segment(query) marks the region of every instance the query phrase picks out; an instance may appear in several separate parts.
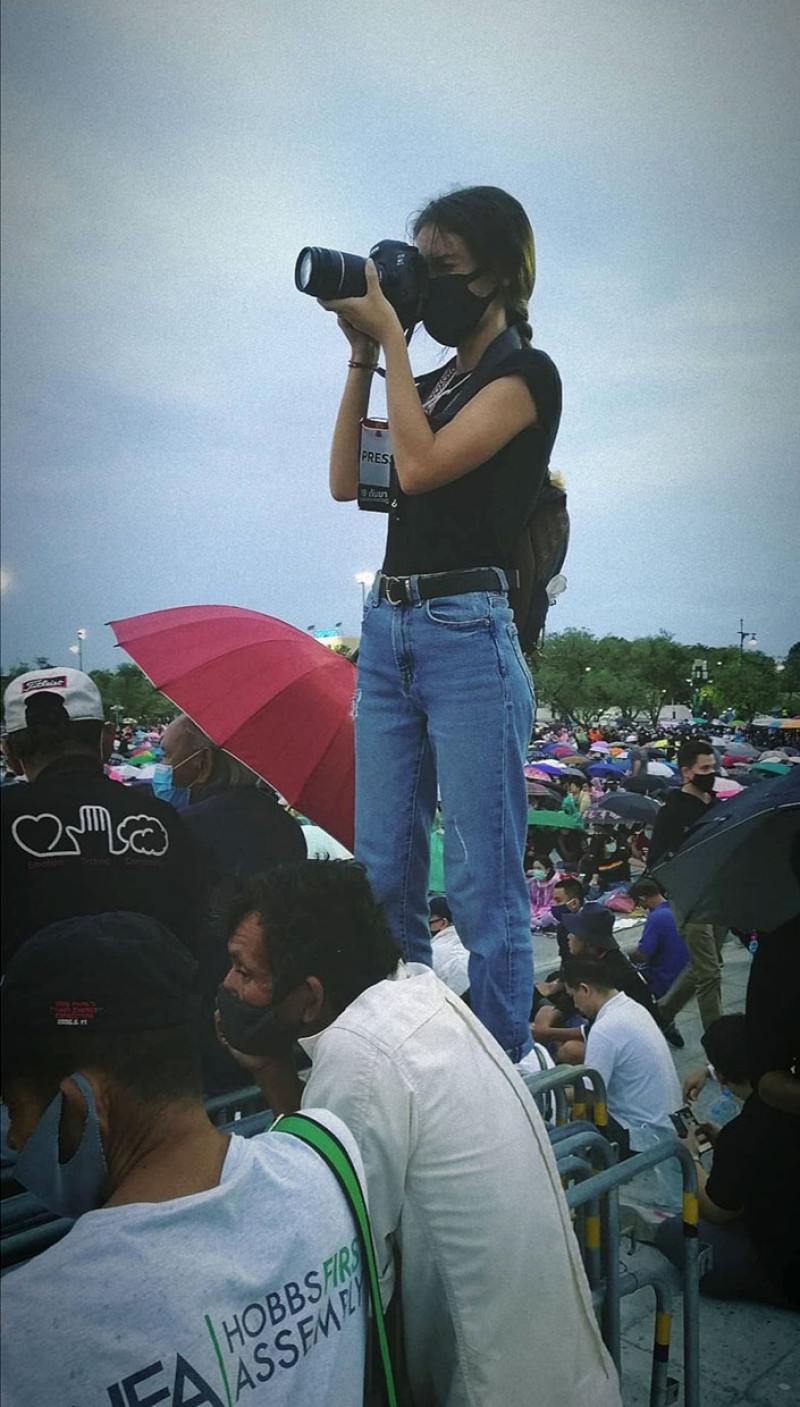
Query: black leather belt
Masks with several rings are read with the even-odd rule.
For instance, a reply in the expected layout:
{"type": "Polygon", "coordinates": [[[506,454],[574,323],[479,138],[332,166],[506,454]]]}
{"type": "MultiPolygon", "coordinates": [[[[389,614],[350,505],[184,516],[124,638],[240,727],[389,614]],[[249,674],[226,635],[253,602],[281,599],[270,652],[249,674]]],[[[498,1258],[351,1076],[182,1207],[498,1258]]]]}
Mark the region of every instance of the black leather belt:
{"type": "MultiPolygon", "coordinates": [[[[404,577],[380,575],[378,589],[379,598],[384,599],[394,606],[413,605],[416,601],[463,594],[479,591],[502,591],[506,589],[496,568],[484,567],[443,573],[420,574],[404,577]],[[411,582],[416,584],[416,592],[412,594],[411,582]]],[[[510,590],[519,584],[519,573],[515,571],[504,572],[510,590]]]]}

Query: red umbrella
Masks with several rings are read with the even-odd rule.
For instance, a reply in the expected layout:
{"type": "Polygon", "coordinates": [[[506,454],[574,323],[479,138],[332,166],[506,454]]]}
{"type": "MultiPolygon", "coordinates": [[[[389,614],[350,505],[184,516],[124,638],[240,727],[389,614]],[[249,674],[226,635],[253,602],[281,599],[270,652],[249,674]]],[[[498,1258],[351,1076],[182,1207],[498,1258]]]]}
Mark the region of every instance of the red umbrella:
{"type": "Polygon", "coordinates": [[[163,610],[109,623],[120,644],[153,682],[215,742],[273,785],[287,800],[352,850],[354,822],[354,748],[352,706],[356,675],[351,663],[297,628],[259,612],[228,606],[198,606],[163,610]]]}

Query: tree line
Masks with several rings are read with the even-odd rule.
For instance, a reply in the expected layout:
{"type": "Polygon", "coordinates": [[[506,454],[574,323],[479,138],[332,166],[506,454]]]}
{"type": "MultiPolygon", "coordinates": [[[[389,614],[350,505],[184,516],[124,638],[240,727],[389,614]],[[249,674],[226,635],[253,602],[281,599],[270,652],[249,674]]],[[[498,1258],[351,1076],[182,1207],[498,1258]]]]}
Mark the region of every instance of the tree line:
{"type": "MultiPolygon", "coordinates": [[[[630,640],[614,635],[598,637],[583,629],[569,629],[548,636],[542,650],[531,661],[538,701],[550,707],[556,715],[588,723],[612,708],[629,717],[644,715],[655,729],[663,707],[672,703],[692,706],[698,716],[717,717],[728,710],[748,724],[758,713],[795,714],[800,707],[800,642],[794,643],[782,665],[763,652],[701,644],[683,645],[666,632],[630,640]]],[[[138,666],[126,662],[114,670],[90,670],[108,712],[118,723],[127,718],[151,725],[169,721],[178,711],[165,695],[156,690],[138,666]]],[[[50,659],[39,656],[31,662],[20,661],[0,676],[3,691],[12,678],[34,669],[53,669],[50,659]]]]}
{"type": "Polygon", "coordinates": [[[583,629],[568,629],[548,637],[541,651],[531,661],[538,701],[550,707],[555,714],[588,723],[612,708],[631,718],[644,714],[654,729],[664,706],[674,703],[690,706],[698,717],[714,718],[731,710],[736,718],[748,723],[761,713],[792,715],[800,706],[800,641],[794,644],[782,665],[761,651],[741,651],[736,647],[703,644],[683,645],[666,632],[629,640],[611,634],[600,638],[583,629]]]}

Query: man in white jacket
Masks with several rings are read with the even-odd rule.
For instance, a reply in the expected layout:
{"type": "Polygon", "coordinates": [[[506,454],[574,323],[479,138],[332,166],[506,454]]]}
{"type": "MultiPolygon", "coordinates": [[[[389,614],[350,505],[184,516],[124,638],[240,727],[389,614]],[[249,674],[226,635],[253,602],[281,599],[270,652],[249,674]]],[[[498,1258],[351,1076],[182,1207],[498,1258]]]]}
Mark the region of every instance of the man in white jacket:
{"type": "Polygon", "coordinates": [[[407,1364],[415,1403],[422,1407],[527,1407],[534,1396],[552,1407],[620,1407],[617,1377],[598,1330],[580,1257],[545,1127],[517,1071],[483,1025],[426,966],[402,963],[360,865],[320,862],[275,871],[248,891],[231,917],[230,970],[220,994],[219,1018],[222,1031],[277,1113],[311,1103],[337,1112],[352,1132],[363,1157],[384,1301],[394,1292],[394,1247],[401,1255],[401,1293],[407,1364]],[[313,1063],[304,1092],[291,1058],[295,1038],[313,1063]]]}

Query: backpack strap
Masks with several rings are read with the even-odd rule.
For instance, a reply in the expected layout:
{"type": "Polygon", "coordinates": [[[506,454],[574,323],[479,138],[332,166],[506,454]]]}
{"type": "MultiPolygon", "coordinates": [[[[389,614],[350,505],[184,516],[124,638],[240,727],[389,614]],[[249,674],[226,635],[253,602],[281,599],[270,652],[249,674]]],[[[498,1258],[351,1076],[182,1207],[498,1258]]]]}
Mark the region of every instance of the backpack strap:
{"type": "Polygon", "coordinates": [[[269,1130],[290,1134],[317,1151],[335,1175],[351,1209],[358,1231],[363,1258],[367,1268],[373,1322],[376,1330],[386,1392],[387,1407],[397,1407],[396,1391],[380,1294],[378,1275],[368,1211],[358,1175],[347,1151],[337,1137],[321,1124],[304,1114],[294,1113],[277,1118],[269,1130]]]}

